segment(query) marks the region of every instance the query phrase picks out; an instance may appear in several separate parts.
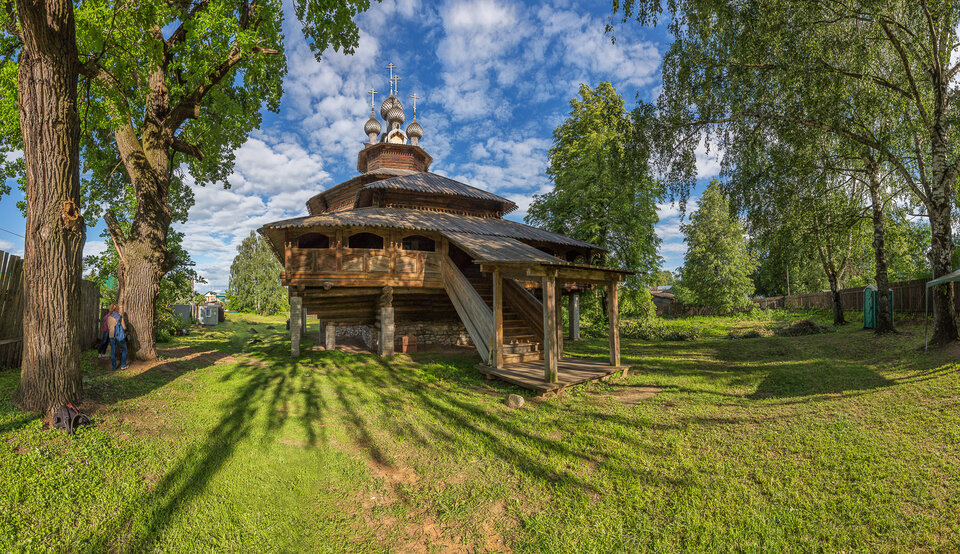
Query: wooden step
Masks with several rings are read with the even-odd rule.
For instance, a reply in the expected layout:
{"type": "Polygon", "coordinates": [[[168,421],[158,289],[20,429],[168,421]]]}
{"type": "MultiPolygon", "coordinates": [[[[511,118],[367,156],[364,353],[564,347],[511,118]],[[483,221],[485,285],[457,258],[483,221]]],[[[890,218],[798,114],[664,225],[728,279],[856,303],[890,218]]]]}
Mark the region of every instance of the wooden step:
{"type": "Polygon", "coordinates": [[[543,359],[542,352],[527,352],[529,353],[517,354],[504,354],[503,358],[504,364],[508,364],[532,361],[538,361],[543,359]]]}

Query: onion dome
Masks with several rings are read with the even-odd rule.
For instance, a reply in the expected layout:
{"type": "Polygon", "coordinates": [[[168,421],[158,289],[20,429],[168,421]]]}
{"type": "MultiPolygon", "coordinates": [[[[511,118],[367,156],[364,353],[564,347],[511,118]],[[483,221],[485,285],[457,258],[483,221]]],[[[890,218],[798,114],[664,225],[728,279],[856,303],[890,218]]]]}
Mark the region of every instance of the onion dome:
{"type": "Polygon", "coordinates": [[[408,127],[407,126],[406,132],[407,136],[411,138],[422,138],[423,134],[423,129],[417,121],[415,116],[414,119],[408,127]]]}
{"type": "Polygon", "coordinates": [[[396,106],[399,106],[402,111],[402,106],[397,98],[393,94],[383,101],[381,105],[380,112],[381,116],[384,120],[389,121],[388,114],[390,110],[396,106]]]}
{"type": "Polygon", "coordinates": [[[372,112],[370,119],[365,123],[364,128],[364,133],[368,136],[372,136],[374,137],[380,134],[381,130],[381,125],[379,121],[375,118],[372,112]]]}
{"type": "Polygon", "coordinates": [[[396,123],[401,125],[405,120],[405,115],[402,106],[398,100],[393,107],[391,107],[387,114],[386,118],[389,123],[392,124],[396,123]]]}

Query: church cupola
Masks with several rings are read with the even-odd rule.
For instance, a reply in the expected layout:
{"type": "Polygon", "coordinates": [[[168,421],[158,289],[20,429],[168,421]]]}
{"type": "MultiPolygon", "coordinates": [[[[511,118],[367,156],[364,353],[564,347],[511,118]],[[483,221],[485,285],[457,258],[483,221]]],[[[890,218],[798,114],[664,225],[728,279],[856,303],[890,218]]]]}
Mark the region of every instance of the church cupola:
{"type": "Polygon", "coordinates": [[[410,144],[416,146],[419,140],[423,135],[423,127],[417,122],[416,115],[416,101],[420,98],[416,93],[410,96],[414,100],[413,107],[413,119],[411,123],[406,129],[406,133],[410,140],[410,144]]]}
{"type": "Polygon", "coordinates": [[[390,71],[390,94],[380,105],[380,115],[383,120],[382,124],[376,117],[375,100],[376,90],[367,91],[371,96],[371,116],[364,126],[364,132],[368,139],[365,148],[360,151],[358,158],[358,170],[362,173],[390,170],[410,173],[427,171],[432,160],[428,154],[419,146],[419,141],[423,136],[423,129],[416,117],[416,101],[421,98],[415,94],[411,95],[413,102],[413,119],[404,131],[403,125],[406,119],[403,105],[399,99],[398,82],[402,79],[394,74],[395,65],[391,63],[386,66],[390,71]]]}

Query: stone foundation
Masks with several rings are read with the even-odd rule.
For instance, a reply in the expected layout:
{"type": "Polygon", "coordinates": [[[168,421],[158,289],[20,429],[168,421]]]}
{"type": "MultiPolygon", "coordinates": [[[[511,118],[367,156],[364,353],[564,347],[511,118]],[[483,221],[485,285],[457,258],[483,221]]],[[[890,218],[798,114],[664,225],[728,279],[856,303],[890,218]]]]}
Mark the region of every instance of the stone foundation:
{"type": "MultiPolygon", "coordinates": [[[[401,348],[403,336],[415,336],[418,348],[434,346],[456,346],[467,347],[474,346],[465,327],[460,321],[418,322],[395,322],[394,342],[398,352],[401,348]]],[[[377,351],[378,331],[374,325],[359,325],[357,326],[336,326],[336,340],[338,344],[345,339],[354,341],[358,339],[368,348],[377,351]]]]}
{"type": "Polygon", "coordinates": [[[418,346],[472,346],[472,342],[466,329],[460,321],[442,321],[440,322],[395,322],[395,343],[399,351],[403,336],[414,336],[418,346]]]}

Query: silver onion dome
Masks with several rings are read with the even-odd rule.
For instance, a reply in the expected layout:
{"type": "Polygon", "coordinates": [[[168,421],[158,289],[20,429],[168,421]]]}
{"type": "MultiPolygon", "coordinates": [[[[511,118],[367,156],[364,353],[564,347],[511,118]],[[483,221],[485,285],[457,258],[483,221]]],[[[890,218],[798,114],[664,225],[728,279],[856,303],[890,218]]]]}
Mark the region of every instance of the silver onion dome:
{"type": "Polygon", "coordinates": [[[385,120],[389,122],[388,114],[390,110],[396,106],[399,106],[402,111],[402,106],[397,98],[393,94],[383,101],[381,105],[380,112],[381,117],[385,120]]]}
{"type": "Polygon", "coordinates": [[[372,112],[370,119],[365,123],[364,128],[364,134],[369,135],[379,135],[381,131],[381,126],[380,122],[376,119],[372,112]]]}
{"type": "Polygon", "coordinates": [[[415,117],[414,119],[408,127],[407,126],[406,132],[407,136],[412,138],[416,138],[418,139],[423,137],[423,129],[421,125],[417,121],[415,117]]]}
{"type": "Polygon", "coordinates": [[[389,109],[385,118],[390,124],[396,123],[400,124],[404,123],[405,119],[405,115],[402,106],[399,101],[396,101],[394,105],[389,109]]]}

